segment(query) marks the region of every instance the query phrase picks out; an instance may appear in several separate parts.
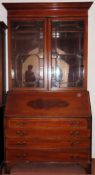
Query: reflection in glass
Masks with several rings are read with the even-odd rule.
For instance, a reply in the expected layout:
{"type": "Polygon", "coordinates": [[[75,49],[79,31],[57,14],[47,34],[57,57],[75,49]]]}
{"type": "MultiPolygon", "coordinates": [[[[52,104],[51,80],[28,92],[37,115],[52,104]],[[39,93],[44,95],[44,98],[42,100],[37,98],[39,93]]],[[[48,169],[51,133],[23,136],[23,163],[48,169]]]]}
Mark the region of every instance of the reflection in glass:
{"type": "Polygon", "coordinates": [[[82,21],[62,21],[54,20],[56,21],[52,21],[52,80],[51,78],[52,83],[52,87],[56,87],[60,88],[65,87],[81,87],[83,84],[83,76],[84,67],[83,58],[84,40],[84,22],[82,21]]]}
{"type": "Polygon", "coordinates": [[[43,77],[44,69],[43,67],[44,61],[43,49],[44,45],[44,38],[43,34],[44,26],[44,22],[42,21],[32,21],[34,20],[28,21],[20,21],[16,20],[18,21],[11,21],[11,28],[12,34],[11,38],[12,42],[11,49],[12,69],[11,73],[12,77],[12,83],[13,87],[34,87],[39,88],[37,87],[43,88],[44,86],[44,81],[43,77]]]}

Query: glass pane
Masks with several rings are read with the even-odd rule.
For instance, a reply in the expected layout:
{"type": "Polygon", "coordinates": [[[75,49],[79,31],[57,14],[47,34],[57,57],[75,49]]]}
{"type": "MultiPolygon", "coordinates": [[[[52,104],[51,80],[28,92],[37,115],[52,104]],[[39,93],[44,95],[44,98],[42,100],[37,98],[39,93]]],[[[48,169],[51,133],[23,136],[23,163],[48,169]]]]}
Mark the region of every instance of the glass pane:
{"type": "Polygon", "coordinates": [[[84,22],[82,21],[53,21],[52,24],[52,76],[51,81],[52,87],[62,88],[67,87],[80,87],[83,85],[84,71],[83,55],[85,54],[83,53],[84,47],[84,22]]]}
{"type": "Polygon", "coordinates": [[[27,21],[23,20],[25,21],[11,21],[11,34],[12,32],[11,39],[11,44],[12,42],[11,49],[12,68],[11,74],[12,76],[12,83],[13,87],[20,87],[18,88],[24,87],[28,87],[43,88],[44,86],[44,75],[43,77],[44,70],[43,66],[44,62],[44,55],[43,51],[44,45],[44,22],[42,21],[27,21]]]}

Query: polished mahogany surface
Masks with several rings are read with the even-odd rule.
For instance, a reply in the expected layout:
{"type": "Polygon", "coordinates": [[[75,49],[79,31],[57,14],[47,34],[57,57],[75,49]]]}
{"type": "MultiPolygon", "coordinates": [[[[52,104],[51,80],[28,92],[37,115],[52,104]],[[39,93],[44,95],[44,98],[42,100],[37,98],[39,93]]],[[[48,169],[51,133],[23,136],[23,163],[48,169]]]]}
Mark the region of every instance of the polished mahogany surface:
{"type": "Polygon", "coordinates": [[[9,69],[9,91],[7,95],[5,110],[4,126],[5,160],[5,172],[9,173],[12,165],[17,163],[38,162],[53,162],[74,163],[79,164],[84,167],[87,173],[91,174],[91,111],[89,93],[87,90],[87,68],[88,46],[88,10],[92,3],[91,1],[87,3],[18,3],[7,3],[3,4],[8,11],[8,45],[9,53],[8,51],[9,69]]]}
{"type": "Polygon", "coordinates": [[[5,69],[5,54],[6,50],[5,45],[5,34],[6,26],[4,22],[0,21],[0,172],[1,174],[1,169],[2,165],[1,167],[4,157],[4,153],[3,149],[4,151],[3,138],[3,113],[4,109],[5,97],[6,92],[5,89],[6,89],[5,87],[6,83],[5,80],[6,82],[5,69]]]}
{"type": "Polygon", "coordinates": [[[0,108],[3,104],[4,105],[5,90],[6,81],[5,83],[6,80],[5,75],[5,55],[6,51],[5,44],[5,31],[7,27],[4,22],[0,21],[0,108]]]}
{"type": "Polygon", "coordinates": [[[49,91],[41,92],[33,91],[31,92],[10,92],[8,93],[6,106],[5,113],[6,116],[10,115],[11,116],[21,116],[23,117],[30,116],[39,117],[37,116],[44,117],[63,117],[61,116],[70,117],[89,117],[91,116],[91,112],[90,105],[89,96],[87,91],[75,92],[47,92],[49,91]]]}
{"type": "Polygon", "coordinates": [[[4,127],[5,136],[4,140],[5,146],[5,172],[10,172],[10,167],[17,163],[32,162],[57,162],[72,163],[76,163],[82,165],[85,169],[87,173],[91,173],[91,111],[90,107],[89,94],[87,91],[67,92],[54,92],[44,91],[40,92],[38,91],[22,92],[14,91],[8,93],[6,104],[5,112],[4,127]]]}

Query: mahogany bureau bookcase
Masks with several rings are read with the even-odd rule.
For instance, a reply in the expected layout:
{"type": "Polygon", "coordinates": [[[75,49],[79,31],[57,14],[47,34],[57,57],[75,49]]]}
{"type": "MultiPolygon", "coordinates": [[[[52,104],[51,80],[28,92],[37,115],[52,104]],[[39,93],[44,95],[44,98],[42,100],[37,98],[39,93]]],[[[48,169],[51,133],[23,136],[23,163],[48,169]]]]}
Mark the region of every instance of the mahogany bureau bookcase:
{"type": "Polygon", "coordinates": [[[5,168],[5,172],[9,173],[12,166],[18,163],[37,162],[41,163],[46,162],[48,163],[53,162],[57,162],[67,164],[71,164],[73,163],[78,164],[85,168],[86,173],[91,173],[91,111],[89,93],[87,90],[87,70],[88,48],[87,50],[88,42],[88,10],[92,3],[90,2],[80,3],[7,3],[3,4],[8,11],[8,45],[9,53],[8,57],[9,63],[9,90],[6,102],[4,120],[4,133],[5,168]]]}

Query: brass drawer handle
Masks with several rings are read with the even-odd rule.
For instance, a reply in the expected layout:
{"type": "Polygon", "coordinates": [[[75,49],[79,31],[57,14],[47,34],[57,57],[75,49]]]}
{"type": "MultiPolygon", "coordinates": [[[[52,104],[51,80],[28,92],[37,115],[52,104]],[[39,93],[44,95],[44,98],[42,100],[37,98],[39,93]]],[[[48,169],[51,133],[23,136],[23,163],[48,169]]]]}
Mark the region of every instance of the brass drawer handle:
{"type": "Polygon", "coordinates": [[[18,142],[17,141],[16,146],[24,146],[28,143],[24,142],[18,142]]]}
{"type": "Polygon", "coordinates": [[[81,143],[78,141],[74,142],[70,142],[72,143],[69,145],[74,146],[79,145],[81,143]]]}
{"type": "Polygon", "coordinates": [[[18,131],[17,130],[16,135],[21,136],[25,136],[26,134],[26,133],[22,131],[18,131]]]}
{"type": "Polygon", "coordinates": [[[17,122],[15,123],[20,126],[24,126],[28,123],[26,122],[25,122],[21,121],[23,122],[19,121],[21,122],[17,122]]]}
{"type": "Polygon", "coordinates": [[[70,135],[75,136],[79,136],[80,134],[80,132],[78,131],[72,131],[71,130],[70,135]]]}
{"type": "Polygon", "coordinates": [[[81,123],[79,121],[75,121],[75,123],[73,120],[71,123],[70,121],[70,125],[75,126],[77,126],[81,123]]]}
{"type": "Polygon", "coordinates": [[[27,154],[25,153],[23,154],[17,154],[16,157],[22,159],[27,157],[27,154]]]}
{"type": "Polygon", "coordinates": [[[81,157],[78,155],[71,155],[70,158],[74,160],[77,160],[81,157]]]}

